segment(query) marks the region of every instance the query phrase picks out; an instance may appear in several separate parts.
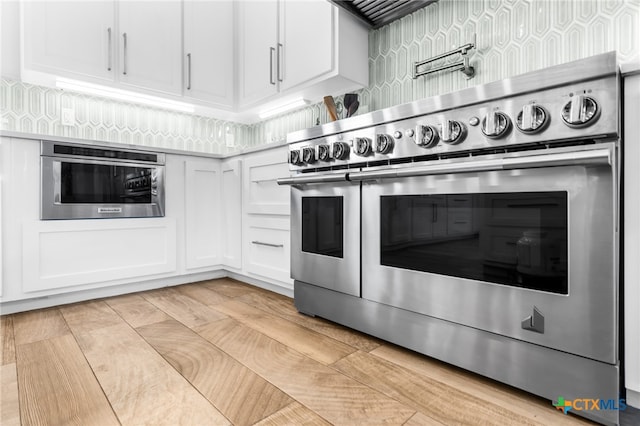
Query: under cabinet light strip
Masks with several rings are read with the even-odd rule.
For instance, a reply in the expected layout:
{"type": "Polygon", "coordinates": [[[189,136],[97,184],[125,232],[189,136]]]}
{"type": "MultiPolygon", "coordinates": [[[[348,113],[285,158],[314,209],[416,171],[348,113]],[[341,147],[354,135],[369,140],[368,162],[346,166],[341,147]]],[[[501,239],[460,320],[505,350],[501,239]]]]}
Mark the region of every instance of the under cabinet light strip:
{"type": "Polygon", "coordinates": [[[260,119],[265,119],[290,110],[308,105],[309,101],[305,99],[301,98],[296,98],[289,102],[275,106],[275,107],[263,110],[258,113],[260,119]]]}
{"type": "Polygon", "coordinates": [[[56,78],[56,87],[62,89],[98,96],[129,102],[190,113],[195,113],[195,106],[189,104],[127,91],[122,90],[64,78],[56,78]]]}

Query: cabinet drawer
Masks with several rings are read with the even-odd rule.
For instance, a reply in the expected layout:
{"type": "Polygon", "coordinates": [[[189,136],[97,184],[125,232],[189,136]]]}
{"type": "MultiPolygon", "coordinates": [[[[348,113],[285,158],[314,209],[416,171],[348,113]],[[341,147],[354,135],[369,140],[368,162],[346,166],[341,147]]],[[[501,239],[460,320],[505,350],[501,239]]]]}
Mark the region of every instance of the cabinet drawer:
{"type": "Polygon", "coordinates": [[[243,175],[244,183],[244,196],[247,213],[256,214],[290,215],[290,187],[277,185],[277,179],[290,175],[286,155],[286,149],[278,149],[252,154],[245,159],[243,175]]]}
{"type": "Polygon", "coordinates": [[[247,272],[278,281],[287,283],[291,283],[290,274],[290,228],[289,217],[281,218],[248,217],[247,236],[246,240],[247,264],[247,272]]]}

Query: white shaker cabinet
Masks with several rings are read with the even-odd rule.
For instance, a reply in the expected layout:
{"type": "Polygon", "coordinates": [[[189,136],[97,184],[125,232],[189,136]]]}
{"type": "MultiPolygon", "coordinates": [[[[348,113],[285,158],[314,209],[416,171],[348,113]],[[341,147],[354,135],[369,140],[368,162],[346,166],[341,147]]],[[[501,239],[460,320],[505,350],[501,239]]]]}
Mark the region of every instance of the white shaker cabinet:
{"type": "Polygon", "coordinates": [[[118,33],[117,37],[119,49],[119,79],[122,84],[160,91],[165,93],[178,95],[182,94],[182,63],[181,59],[182,45],[182,28],[181,24],[182,4],[178,1],[161,1],[157,2],[131,1],[118,1],[118,33]]]}
{"type": "Polygon", "coordinates": [[[243,220],[243,269],[245,274],[273,284],[289,291],[293,288],[290,276],[290,187],[277,185],[277,179],[289,175],[287,156],[288,148],[284,146],[249,154],[243,157],[243,220]]]}
{"type": "Polygon", "coordinates": [[[221,241],[222,245],[221,253],[223,266],[238,269],[242,268],[242,159],[232,158],[222,162],[221,169],[221,199],[220,204],[221,210],[222,232],[222,237],[221,241]]]}
{"type": "Polygon", "coordinates": [[[36,71],[103,83],[114,81],[116,62],[114,45],[116,36],[115,19],[115,9],[116,5],[114,1],[89,1],[85,2],[71,1],[22,1],[23,28],[23,72],[36,71]]]}
{"type": "Polygon", "coordinates": [[[106,85],[116,86],[128,90],[152,92],[157,94],[182,95],[182,3],[178,1],[146,2],[142,1],[98,1],[27,1],[23,3],[22,16],[23,57],[22,80],[37,84],[52,84],[51,80],[58,76],[106,85]]]}
{"type": "Polygon", "coordinates": [[[219,247],[220,235],[220,164],[218,160],[212,159],[187,159],[185,163],[185,185],[184,189],[186,260],[186,270],[211,267],[221,263],[221,259],[219,247]]]}
{"type": "Polygon", "coordinates": [[[250,106],[271,100],[278,93],[283,96],[301,95],[311,100],[327,94],[340,94],[366,86],[368,82],[368,30],[353,17],[324,0],[297,1],[293,0],[268,0],[259,2],[243,1],[238,3],[239,69],[239,107],[250,106]]]}
{"type": "Polygon", "coordinates": [[[280,6],[280,20],[281,24],[279,30],[279,42],[277,56],[279,63],[277,67],[277,77],[281,90],[289,89],[330,72],[333,67],[333,43],[334,7],[327,1],[281,1],[280,6]]]}
{"type": "Polygon", "coordinates": [[[192,100],[205,102],[218,107],[229,109],[234,106],[234,51],[233,47],[234,33],[234,6],[232,1],[213,1],[185,0],[183,4],[184,9],[183,22],[184,44],[183,58],[184,70],[184,96],[192,100]]]}
{"type": "Polygon", "coordinates": [[[240,78],[239,85],[239,104],[244,105],[256,103],[277,93],[277,68],[278,1],[244,1],[238,2],[238,36],[239,74],[240,78]]]}

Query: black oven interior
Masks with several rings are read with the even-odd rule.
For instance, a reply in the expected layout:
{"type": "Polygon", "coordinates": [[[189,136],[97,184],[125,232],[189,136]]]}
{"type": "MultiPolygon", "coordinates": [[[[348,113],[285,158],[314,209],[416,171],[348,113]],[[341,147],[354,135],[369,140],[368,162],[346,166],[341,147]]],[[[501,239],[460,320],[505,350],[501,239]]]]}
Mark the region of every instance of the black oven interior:
{"type": "Polygon", "coordinates": [[[153,168],[135,166],[65,162],[61,162],[61,175],[60,202],[64,204],[88,204],[103,203],[107,204],[134,203],[144,204],[152,202],[152,190],[153,168]]]}
{"type": "Polygon", "coordinates": [[[523,192],[501,193],[396,195],[380,197],[380,259],[382,265],[404,269],[458,277],[499,284],[563,294],[568,294],[567,241],[567,191],[552,192],[523,192]]]}

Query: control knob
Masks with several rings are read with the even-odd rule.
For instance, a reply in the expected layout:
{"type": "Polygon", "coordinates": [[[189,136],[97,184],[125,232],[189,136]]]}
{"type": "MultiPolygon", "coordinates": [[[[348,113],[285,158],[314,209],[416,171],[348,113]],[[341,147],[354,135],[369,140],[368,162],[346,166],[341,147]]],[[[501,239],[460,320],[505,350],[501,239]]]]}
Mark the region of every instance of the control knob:
{"type": "Polygon", "coordinates": [[[454,145],[462,142],[464,139],[466,133],[466,129],[464,125],[458,121],[452,120],[444,120],[441,125],[441,137],[442,141],[448,144],[454,145]]]}
{"type": "Polygon", "coordinates": [[[290,153],[289,159],[291,164],[295,165],[299,165],[303,164],[300,154],[300,151],[298,150],[292,150],[290,153]]]}
{"type": "Polygon", "coordinates": [[[350,148],[347,142],[334,142],[333,145],[333,158],[337,160],[345,160],[349,158],[350,148]]]}
{"type": "Polygon", "coordinates": [[[331,160],[330,153],[330,148],[328,144],[321,144],[317,146],[318,150],[318,159],[321,161],[328,162],[331,160]]]}
{"type": "Polygon", "coordinates": [[[571,100],[565,104],[562,110],[562,116],[564,123],[571,127],[580,127],[587,126],[595,122],[599,116],[600,112],[600,109],[596,101],[592,98],[581,95],[574,95],[571,100]]]}
{"type": "Polygon", "coordinates": [[[416,135],[415,142],[418,146],[425,148],[430,148],[434,147],[438,144],[439,140],[439,136],[437,130],[433,126],[427,125],[417,125],[415,135],[416,135]]]}
{"type": "Polygon", "coordinates": [[[379,134],[376,139],[376,143],[374,149],[376,153],[382,154],[386,154],[390,153],[393,149],[394,145],[394,139],[390,135],[386,134],[379,134]]]}
{"type": "Polygon", "coordinates": [[[312,147],[304,147],[302,150],[302,160],[304,163],[311,164],[315,163],[317,159],[316,158],[316,153],[314,148],[312,147]]]}
{"type": "Polygon", "coordinates": [[[516,118],[516,126],[522,133],[533,134],[543,130],[548,122],[548,116],[546,110],[540,106],[533,104],[526,104],[518,114],[516,118]]]}
{"type": "Polygon", "coordinates": [[[507,115],[501,112],[497,111],[491,111],[482,119],[481,128],[482,133],[486,136],[493,139],[502,137],[508,132],[511,126],[511,121],[507,115]]]}
{"type": "Polygon", "coordinates": [[[360,156],[366,156],[370,155],[372,151],[371,140],[367,138],[363,137],[359,137],[354,139],[355,153],[360,156]]]}

